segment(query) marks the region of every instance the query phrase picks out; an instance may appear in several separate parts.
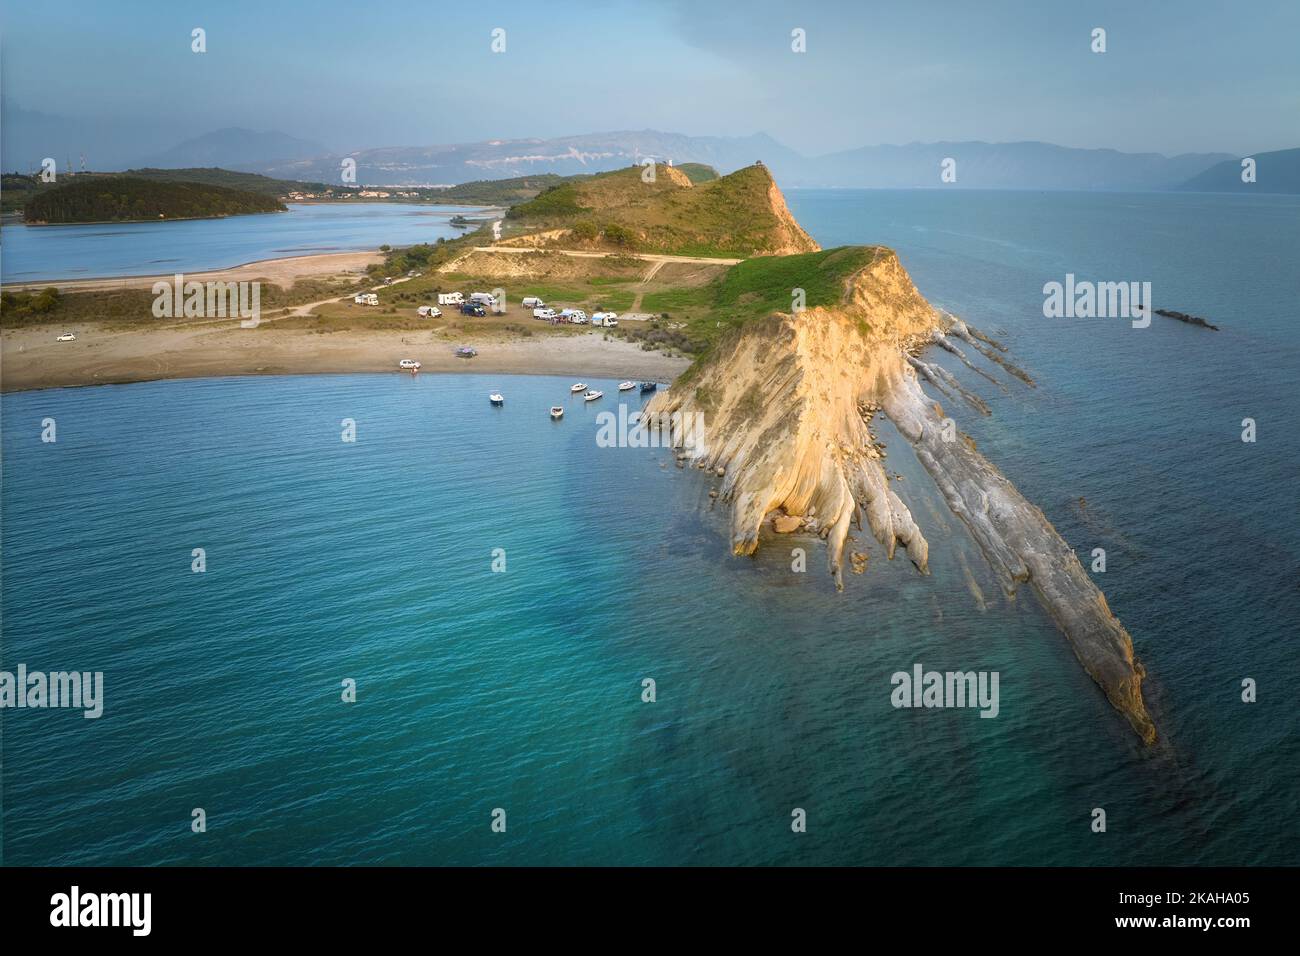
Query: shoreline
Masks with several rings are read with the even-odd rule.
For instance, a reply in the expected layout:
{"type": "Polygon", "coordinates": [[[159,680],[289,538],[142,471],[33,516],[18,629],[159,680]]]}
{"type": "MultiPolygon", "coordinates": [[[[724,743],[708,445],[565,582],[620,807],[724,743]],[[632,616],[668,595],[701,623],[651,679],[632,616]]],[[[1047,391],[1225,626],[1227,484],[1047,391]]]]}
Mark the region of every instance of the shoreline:
{"type": "MultiPolygon", "coordinates": [[[[229,273],[272,264],[296,264],[306,267],[288,277],[291,285],[293,279],[343,270],[350,271],[352,267],[346,262],[331,266],[333,260],[353,256],[371,257],[359,267],[362,272],[368,264],[383,262],[383,254],[376,249],[356,249],[291,256],[273,256],[195,272],[183,272],[187,277],[198,281],[221,280],[229,273]]],[[[84,276],[46,279],[20,279],[11,282],[0,276],[0,287],[7,291],[38,291],[51,286],[68,291],[101,291],[107,289],[131,288],[133,283],[145,288],[160,280],[170,280],[177,272],[137,275],[84,276]]],[[[449,220],[468,209],[485,216],[484,222],[506,211],[506,207],[463,205],[454,212],[438,213],[449,220]]],[[[370,203],[349,201],[344,203],[317,202],[322,205],[400,205],[381,201],[370,203]]],[[[113,225],[112,221],[104,223],[73,223],[43,224],[44,227],[98,225],[113,225]]],[[[202,221],[231,218],[226,217],[191,217],[166,221],[202,221]]],[[[444,203],[406,203],[417,206],[457,205],[444,203]]],[[[163,220],[131,220],[129,224],[151,223],[163,220]]],[[[36,226],[22,221],[20,211],[17,225],[36,226]]],[[[244,275],[236,278],[248,279],[265,277],[244,275]]],[[[311,202],[294,202],[289,205],[311,205],[311,202]]],[[[284,273],[284,268],[275,268],[275,273],[284,273]]],[[[244,215],[271,215],[261,213],[244,215]]]]}
{"type": "Polygon", "coordinates": [[[124,224],[218,220],[239,217],[288,213],[289,208],[274,210],[266,210],[259,212],[217,214],[204,216],[179,216],[152,218],[100,220],[67,222],[52,222],[40,220],[29,221],[23,216],[20,225],[43,228],[54,227],[97,226],[124,224]]]}
{"type": "Polygon", "coordinates": [[[51,326],[35,326],[4,331],[0,353],[0,390],[3,394],[59,388],[198,378],[283,375],[398,373],[398,361],[410,357],[422,362],[422,374],[517,374],[592,377],[670,382],[689,366],[692,360],[644,350],[630,341],[595,334],[565,335],[540,334],[525,338],[484,338],[467,329],[459,343],[435,338],[426,330],[350,331],[323,335],[300,329],[278,329],[272,319],[254,331],[223,320],[116,331],[89,323],[68,328],[78,336],[75,342],[59,343],[51,326]],[[461,359],[453,353],[458,344],[471,344],[480,351],[474,359],[461,359]]]}
{"type": "Polygon", "coordinates": [[[640,379],[632,375],[588,369],[539,370],[507,369],[492,367],[473,368],[473,360],[459,360],[464,367],[449,369],[424,367],[414,373],[395,368],[371,369],[292,371],[282,370],[248,371],[144,378],[108,379],[90,382],[42,385],[0,390],[0,394],[8,395],[69,389],[90,389],[108,386],[139,385],[162,382],[189,382],[224,379],[275,378],[290,378],[320,376],[330,377],[356,375],[374,376],[391,374],[420,376],[491,375],[505,378],[526,377],[578,378],[619,380],[654,381],[663,388],[671,387],[677,376],[640,379]]]}
{"type": "MultiPolygon", "coordinates": [[[[384,254],[375,249],[314,253],[306,255],[264,258],[216,269],[181,274],[194,281],[235,281],[242,279],[266,278],[275,284],[282,285],[277,279],[286,279],[290,286],[296,279],[350,272],[363,273],[368,265],[383,262],[384,254]],[[248,275],[249,270],[261,270],[261,274],[248,275]],[[263,274],[269,267],[272,275],[263,274]]],[[[37,291],[52,287],[71,292],[116,290],[134,288],[151,288],[156,281],[171,281],[177,272],[166,273],[43,280],[24,280],[12,283],[4,282],[1,288],[6,291],[37,291]]]]}

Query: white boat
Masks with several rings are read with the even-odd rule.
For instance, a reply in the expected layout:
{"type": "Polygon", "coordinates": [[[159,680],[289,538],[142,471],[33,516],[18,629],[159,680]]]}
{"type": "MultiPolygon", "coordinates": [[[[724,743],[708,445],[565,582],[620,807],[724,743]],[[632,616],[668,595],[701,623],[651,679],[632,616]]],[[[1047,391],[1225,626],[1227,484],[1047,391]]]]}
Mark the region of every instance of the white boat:
{"type": "Polygon", "coordinates": [[[491,404],[495,406],[500,406],[504,404],[504,397],[499,393],[492,393],[489,397],[491,404]]]}
{"type": "Polygon", "coordinates": [[[559,406],[552,406],[550,409],[550,417],[554,420],[558,420],[563,417],[564,411],[563,407],[559,406]]]}
{"type": "Polygon", "coordinates": [[[585,393],[584,398],[585,401],[590,402],[603,397],[603,391],[597,390],[590,390],[585,393]]]}
{"type": "Polygon", "coordinates": [[[587,391],[588,387],[586,383],[577,383],[571,386],[571,392],[574,393],[583,392],[587,391]]]}
{"type": "Polygon", "coordinates": [[[618,391],[629,391],[634,389],[637,387],[637,383],[632,381],[623,381],[618,386],[618,391]]]}

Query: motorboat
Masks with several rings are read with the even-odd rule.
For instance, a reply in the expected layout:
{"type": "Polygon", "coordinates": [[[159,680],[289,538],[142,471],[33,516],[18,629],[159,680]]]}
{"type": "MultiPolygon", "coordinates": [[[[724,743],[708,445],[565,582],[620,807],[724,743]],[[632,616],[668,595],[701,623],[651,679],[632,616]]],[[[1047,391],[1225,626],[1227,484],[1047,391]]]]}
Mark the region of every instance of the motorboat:
{"type": "Polygon", "coordinates": [[[571,393],[576,393],[588,391],[588,387],[586,383],[576,383],[571,386],[571,393]]]}
{"type": "Polygon", "coordinates": [[[643,393],[653,392],[657,390],[657,382],[640,382],[640,392],[643,393]]]}
{"type": "Polygon", "coordinates": [[[633,390],[637,387],[637,383],[632,381],[625,381],[618,384],[618,389],[620,392],[633,390]]]}
{"type": "Polygon", "coordinates": [[[559,406],[552,406],[550,409],[550,417],[554,420],[558,420],[562,418],[564,413],[563,407],[559,406]]]}
{"type": "Polygon", "coordinates": [[[603,391],[597,390],[588,390],[584,396],[584,401],[589,402],[599,399],[603,396],[603,391]]]}
{"type": "Polygon", "coordinates": [[[489,399],[492,405],[497,406],[502,406],[504,403],[504,397],[499,393],[493,393],[489,395],[489,399]]]}

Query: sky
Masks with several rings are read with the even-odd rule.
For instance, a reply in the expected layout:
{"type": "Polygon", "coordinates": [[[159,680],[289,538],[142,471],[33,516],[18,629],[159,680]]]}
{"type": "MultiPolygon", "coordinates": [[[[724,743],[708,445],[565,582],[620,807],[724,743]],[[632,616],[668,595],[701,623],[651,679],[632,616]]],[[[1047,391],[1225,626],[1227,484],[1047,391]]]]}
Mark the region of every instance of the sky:
{"type": "MultiPolygon", "coordinates": [[[[1114,2],[773,2],[769,0],[615,0],[524,2],[338,2],[75,0],[48,4],[0,0],[0,87],[4,135],[20,142],[48,129],[70,127],[102,154],[147,155],[199,134],[230,126],[277,131],[322,143],[331,151],[642,129],[728,137],[764,132],[808,156],[880,143],[1040,140],[1064,145],[1166,153],[1221,151],[1237,155],[1300,146],[1300,1],[1266,0],[1244,4],[1162,0],[1114,2]],[[191,52],[191,30],[206,30],[207,53],[191,52]],[[1091,51],[1093,28],[1106,30],[1106,53],[1091,51]],[[806,32],[806,53],[792,52],[791,30],[806,32]],[[505,51],[492,53],[492,30],[505,30],[505,51]]],[[[21,150],[41,152],[39,144],[10,142],[21,150]]]]}

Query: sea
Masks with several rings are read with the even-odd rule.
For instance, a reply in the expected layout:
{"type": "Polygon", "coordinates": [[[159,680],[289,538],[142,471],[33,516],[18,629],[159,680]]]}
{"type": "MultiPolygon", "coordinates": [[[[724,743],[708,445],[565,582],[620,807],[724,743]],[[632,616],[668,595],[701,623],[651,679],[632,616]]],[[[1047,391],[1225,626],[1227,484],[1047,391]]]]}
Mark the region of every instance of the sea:
{"type": "MultiPolygon", "coordinates": [[[[4,862],[11,864],[464,865],[1295,865],[1299,843],[1300,523],[1295,496],[1300,470],[1300,197],[1180,194],[791,190],[793,213],[821,244],[890,244],[925,296],[1004,343],[1037,388],[995,370],[996,386],[937,349],[930,354],[991,405],[990,417],[946,401],[945,409],[1091,566],[1106,552],[1095,579],[1132,636],[1160,741],[1145,748],[1087,675],[1029,588],[1007,596],[900,436],[879,423],[898,488],[931,543],[929,576],[856,534],[869,565],[836,592],[817,539],[768,538],[753,558],[729,555],[727,509],[708,495],[719,481],[655,448],[601,447],[598,415],[642,401],[599,379],[600,402],[571,398],[568,378],[471,374],[216,378],[13,393],[3,396],[2,667],[103,672],[103,716],[67,709],[0,710],[4,862]],[[1043,286],[1072,274],[1079,281],[1150,281],[1154,306],[1205,316],[1218,333],[1167,319],[1045,318],[1043,286]],[[1001,698],[995,719],[970,708],[895,708],[893,674],[927,670],[997,673],[1001,698]]],[[[190,269],[215,264],[205,240],[230,222],[187,224],[193,245],[171,249],[190,269]]]]}
{"type": "Polygon", "coordinates": [[[192,220],[39,226],[6,223],[0,233],[3,249],[2,271],[5,283],[160,274],[217,270],[269,259],[377,249],[381,244],[402,245],[429,243],[461,233],[449,220],[456,215],[473,215],[481,210],[463,206],[373,202],[374,203],[288,203],[288,212],[192,220]]]}

